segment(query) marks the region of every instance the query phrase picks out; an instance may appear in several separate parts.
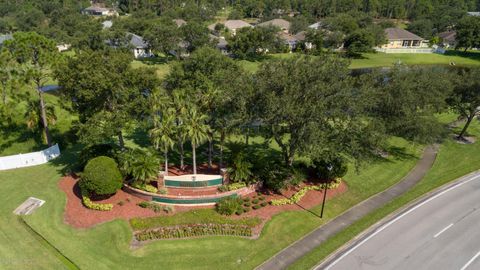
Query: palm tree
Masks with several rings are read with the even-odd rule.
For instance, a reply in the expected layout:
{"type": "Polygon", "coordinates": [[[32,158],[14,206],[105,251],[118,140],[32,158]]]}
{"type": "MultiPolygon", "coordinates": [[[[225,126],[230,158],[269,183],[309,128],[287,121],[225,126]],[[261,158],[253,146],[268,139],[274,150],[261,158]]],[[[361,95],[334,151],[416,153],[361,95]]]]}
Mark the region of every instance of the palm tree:
{"type": "Polygon", "coordinates": [[[184,122],[187,117],[188,112],[188,108],[191,104],[189,102],[188,97],[185,90],[181,89],[173,90],[172,96],[173,100],[173,107],[175,111],[176,117],[175,122],[177,126],[177,137],[180,155],[180,167],[183,171],[184,167],[184,146],[186,138],[186,132],[184,122]]]}
{"type": "Polygon", "coordinates": [[[197,172],[196,169],[196,147],[208,139],[208,135],[210,131],[210,127],[205,124],[207,117],[206,115],[200,114],[197,112],[196,108],[192,108],[189,112],[187,119],[185,119],[185,125],[187,137],[190,139],[192,147],[193,161],[193,172],[195,176],[197,172]]]}
{"type": "MultiPolygon", "coordinates": [[[[27,127],[33,131],[37,131],[42,129],[43,124],[42,123],[42,113],[40,108],[36,102],[32,100],[30,100],[27,105],[27,111],[25,115],[27,127]]],[[[55,125],[57,119],[54,107],[50,105],[45,105],[44,109],[45,111],[45,117],[48,125],[55,125]]],[[[46,134],[44,128],[44,132],[43,136],[46,144],[49,144],[48,134],[46,134]]]]}
{"type": "Polygon", "coordinates": [[[142,154],[137,156],[135,161],[131,165],[130,169],[130,173],[135,181],[139,181],[144,184],[151,183],[149,182],[157,177],[158,161],[154,156],[147,154],[142,154]]]}
{"type": "Polygon", "coordinates": [[[165,160],[165,171],[164,175],[168,175],[168,152],[175,144],[174,138],[176,134],[175,115],[170,111],[169,113],[165,113],[160,121],[156,123],[154,128],[150,130],[150,136],[154,145],[157,150],[161,148],[164,152],[165,160]]]}

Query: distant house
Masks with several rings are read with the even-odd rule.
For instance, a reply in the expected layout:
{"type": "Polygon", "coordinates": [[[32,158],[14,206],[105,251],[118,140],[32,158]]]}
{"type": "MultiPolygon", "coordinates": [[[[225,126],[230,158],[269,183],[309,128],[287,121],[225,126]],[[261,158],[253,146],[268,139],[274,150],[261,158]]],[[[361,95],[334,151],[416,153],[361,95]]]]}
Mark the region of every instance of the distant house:
{"type": "Polygon", "coordinates": [[[2,34],[4,35],[0,35],[0,46],[2,46],[4,42],[8,40],[12,40],[13,39],[13,35],[11,34],[2,34]]]}
{"type": "Polygon", "coordinates": [[[152,57],[154,56],[151,51],[151,50],[148,45],[141,36],[134,34],[130,33],[126,34],[129,35],[130,39],[129,43],[132,48],[134,55],[135,58],[141,58],[152,57]]]}
{"type": "Polygon", "coordinates": [[[180,27],[188,23],[184,20],[182,19],[174,19],[173,22],[178,26],[176,27],[180,27]]]}
{"type": "Polygon", "coordinates": [[[389,53],[431,53],[434,51],[428,47],[428,41],[426,41],[422,38],[410,32],[400,28],[386,28],[385,32],[387,43],[377,48],[377,52],[378,51],[389,53]]]}
{"type": "Polygon", "coordinates": [[[447,31],[438,34],[439,38],[440,38],[441,46],[445,48],[456,47],[457,42],[456,41],[456,32],[454,31],[447,31]]]}
{"type": "Polygon", "coordinates": [[[112,8],[108,8],[96,6],[91,6],[82,10],[82,13],[86,15],[97,16],[117,16],[119,15],[117,11],[116,10],[112,8]]]}
{"type": "Polygon", "coordinates": [[[210,34],[209,36],[211,41],[215,44],[216,48],[221,51],[221,53],[225,55],[229,55],[228,47],[228,43],[224,37],[219,37],[210,34]]]}
{"type": "MultiPolygon", "coordinates": [[[[226,29],[227,29],[234,35],[235,35],[237,30],[242,28],[249,27],[253,27],[252,25],[242,20],[228,20],[223,23],[226,29]]],[[[215,26],[217,25],[216,23],[208,26],[208,29],[212,31],[215,31],[215,26]]]]}
{"type": "Polygon", "coordinates": [[[265,27],[272,26],[276,27],[280,29],[284,32],[287,33],[289,32],[291,23],[289,21],[282,19],[273,19],[259,24],[256,26],[261,27],[265,27]]]}
{"type": "MultiPolygon", "coordinates": [[[[282,39],[289,49],[291,51],[295,50],[298,46],[299,44],[304,43],[306,38],[305,36],[305,32],[303,31],[294,35],[286,33],[283,33],[279,34],[280,39],[282,39]]],[[[311,49],[313,44],[309,43],[305,43],[305,45],[307,49],[311,49]]]]}
{"type": "Polygon", "coordinates": [[[467,12],[467,14],[471,16],[480,17],[480,12],[467,12]]]}

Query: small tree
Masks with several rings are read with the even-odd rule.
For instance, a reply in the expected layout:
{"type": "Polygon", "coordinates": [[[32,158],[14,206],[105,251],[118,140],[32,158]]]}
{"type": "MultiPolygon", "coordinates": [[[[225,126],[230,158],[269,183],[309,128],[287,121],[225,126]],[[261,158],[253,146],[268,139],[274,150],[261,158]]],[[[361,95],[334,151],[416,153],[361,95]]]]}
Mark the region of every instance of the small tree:
{"type": "Polygon", "coordinates": [[[135,149],[123,153],[120,158],[121,168],[125,175],[131,177],[135,181],[141,182],[142,184],[146,184],[155,179],[157,175],[158,165],[159,162],[156,157],[150,154],[137,149],[135,149]]]}
{"type": "Polygon", "coordinates": [[[253,165],[248,161],[243,153],[238,153],[240,154],[237,154],[233,161],[233,166],[229,168],[228,169],[229,176],[232,181],[235,182],[243,182],[248,183],[252,176],[252,172],[251,169],[253,165]]]}
{"type": "Polygon", "coordinates": [[[210,130],[209,126],[205,124],[207,116],[202,114],[199,114],[195,108],[190,111],[187,119],[186,120],[186,133],[191,142],[192,147],[193,161],[193,172],[194,176],[197,172],[196,167],[196,147],[208,139],[208,134],[210,130]]]}
{"type": "Polygon", "coordinates": [[[80,186],[88,191],[97,195],[109,195],[113,194],[122,187],[122,176],[117,166],[117,163],[111,158],[103,156],[100,156],[89,161],[86,166],[81,178],[80,182],[80,186]]]}
{"type": "Polygon", "coordinates": [[[480,69],[476,68],[467,72],[463,72],[460,76],[454,89],[451,95],[447,99],[448,104],[457,112],[461,115],[460,116],[466,119],[466,123],[458,136],[458,139],[464,139],[464,136],[468,128],[472,121],[475,117],[480,111],[480,69]]]}

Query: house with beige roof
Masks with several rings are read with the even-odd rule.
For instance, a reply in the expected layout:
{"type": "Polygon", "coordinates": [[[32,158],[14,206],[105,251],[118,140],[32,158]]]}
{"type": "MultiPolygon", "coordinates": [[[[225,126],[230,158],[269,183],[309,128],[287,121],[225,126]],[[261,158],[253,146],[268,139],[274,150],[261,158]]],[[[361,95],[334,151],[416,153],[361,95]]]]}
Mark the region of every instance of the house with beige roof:
{"type": "Polygon", "coordinates": [[[406,30],[399,28],[385,28],[385,35],[387,42],[386,44],[380,46],[377,51],[389,53],[431,53],[434,51],[428,47],[428,43],[425,39],[406,30]]]}
{"type": "MultiPolygon", "coordinates": [[[[247,27],[253,27],[252,25],[242,20],[228,20],[223,23],[223,24],[227,30],[228,29],[234,36],[236,33],[237,29],[239,29],[247,27]]],[[[215,31],[215,25],[216,27],[217,23],[215,23],[208,26],[208,29],[212,31],[215,31]]]]}
{"type": "Polygon", "coordinates": [[[263,22],[257,25],[259,27],[266,27],[271,26],[276,27],[280,29],[284,32],[287,33],[289,32],[291,23],[289,21],[282,19],[275,19],[264,22],[263,22]]]}

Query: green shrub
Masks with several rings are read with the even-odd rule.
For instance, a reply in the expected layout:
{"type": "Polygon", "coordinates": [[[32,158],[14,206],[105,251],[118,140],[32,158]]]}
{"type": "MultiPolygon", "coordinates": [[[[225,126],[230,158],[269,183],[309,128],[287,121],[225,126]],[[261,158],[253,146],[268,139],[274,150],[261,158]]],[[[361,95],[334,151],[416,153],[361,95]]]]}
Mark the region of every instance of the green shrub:
{"type": "Polygon", "coordinates": [[[123,152],[119,157],[121,169],[125,176],[131,177],[136,182],[141,182],[145,184],[149,183],[153,180],[157,178],[158,174],[158,168],[159,160],[154,156],[148,152],[137,149],[132,150],[123,152]]]}
{"type": "Polygon", "coordinates": [[[248,202],[251,200],[249,199],[251,198],[247,197],[243,199],[244,202],[248,202]]]}
{"type": "Polygon", "coordinates": [[[122,176],[117,166],[117,164],[112,158],[101,156],[93,159],[88,162],[83,173],[82,174],[80,182],[80,187],[91,193],[98,195],[108,195],[113,194],[122,187],[122,176]]]}
{"type": "Polygon", "coordinates": [[[267,202],[262,202],[260,205],[263,207],[267,206],[267,202]]]}
{"type": "Polygon", "coordinates": [[[243,205],[247,207],[250,207],[251,205],[251,203],[249,202],[245,202],[243,205]]]}
{"type": "Polygon", "coordinates": [[[124,201],[120,201],[117,203],[119,206],[122,206],[126,203],[124,201]]]}
{"type": "Polygon", "coordinates": [[[252,202],[253,204],[257,204],[259,201],[259,199],[256,199],[252,200],[252,202]]]}
{"type": "Polygon", "coordinates": [[[135,181],[137,182],[132,183],[131,186],[137,189],[139,189],[148,192],[153,193],[157,193],[158,191],[159,190],[155,187],[151,185],[143,183],[144,182],[135,181]]]}
{"type": "Polygon", "coordinates": [[[227,169],[230,179],[234,182],[240,182],[249,183],[252,179],[252,173],[251,169],[253,165],[248,161],[245,154],[241,152],[235,156],[235,157],[233,161],[233,166],[227,169]]]}
{"type": "Polygon", "coordinates": [[[149,204],[148,202],[143,201],[137,204],[137,205],[142,208],[148,208],[149,204]]]}
{"type": "Polygon", "coordinates": [[[265,199],[265,197],[264,196],[260,196],[258,199],[261,201],[264,201],[265,199]]]}
{"type": "Polygon", "coordinates": [[[145,241],[157,239],[172,239],[179,238],[196,237],[212,235],[237,236],[248,237],[252,237],[252,228],[248,226],[242,225],[220,224],[191,224],[185,225],[172,227],[168,227],[141,231],[134,233],[136,240],[141,241],[145,241]]]}
{"type": "Polygon", "coordinates": [[[167,205],[166,207],[165,205],[163,209],[165,213],[170,214],[168,213],[173,213],[174,209],[172,206],[167,205]]]}
{"type": "Polygon", "coordinates": [[[217,188],[219,190],[217,191],[223,192],[227,192],[228,190],[228,186],[226,185],[222,185],[217,188]]]}
{"type": "Polygon", "coordinates": [[[244,213],[244,212],[243,208],[238,209],[235,213],[237,214],[235,215],[240,215],[244,213]]]}
{"type": "Polygon", "coordinates": [[[227,186],[228,191],[238,190],[238,189],[246,187],[246,184],[242,182],[238,182],[240,183],[234,183],[227,186]]]}
{"type": "Polygon", "coordinates": [[[240,198],[234,197],[227,197],[229,198],[224,198],[219,201],[216,206],[216,208],[217,212],[223,215],[230,215],[234,214],[237,210],[241,208],[242,204],[242,200],[240,198]]]}
{"type": "Polygon", "coordinates": [[[81,170],[83,170],[89,160],[101,156],[106,156],[112,158],[116,160],[120,151],[120,147],[114,144],[96,144],[98,145],[93,145],[82,149],[79,155],[78,162],[79,165],[81,170]]]}
{"type": "Polygon", "coordinates": [[[168,192],[166,188],[161,188],[158,190],[158,194],[159,193],[163,195],[167,194],[168,192]]]}
{"type": "Polygon", "coordinates": [[[88,208],[93,210],[104,211],[109,211],[113,209],[113,204],[103,204],[95,203],[90,200],[88,192],[83,189],[81,189],[82,201],[84,205],[88,208]]]}
{"type": "Polygon", "coordinates": [[[256,210],[260,208],[261,208],[261,206],[257,204],[252,207],[252,208],[256,210]]]}
{"type": "Polygon", "coordinates": [[[249,212],[251,208],[249,207],[245,207],[247,208],[243,208],[243,209],[245,213],[249,212]]]}

